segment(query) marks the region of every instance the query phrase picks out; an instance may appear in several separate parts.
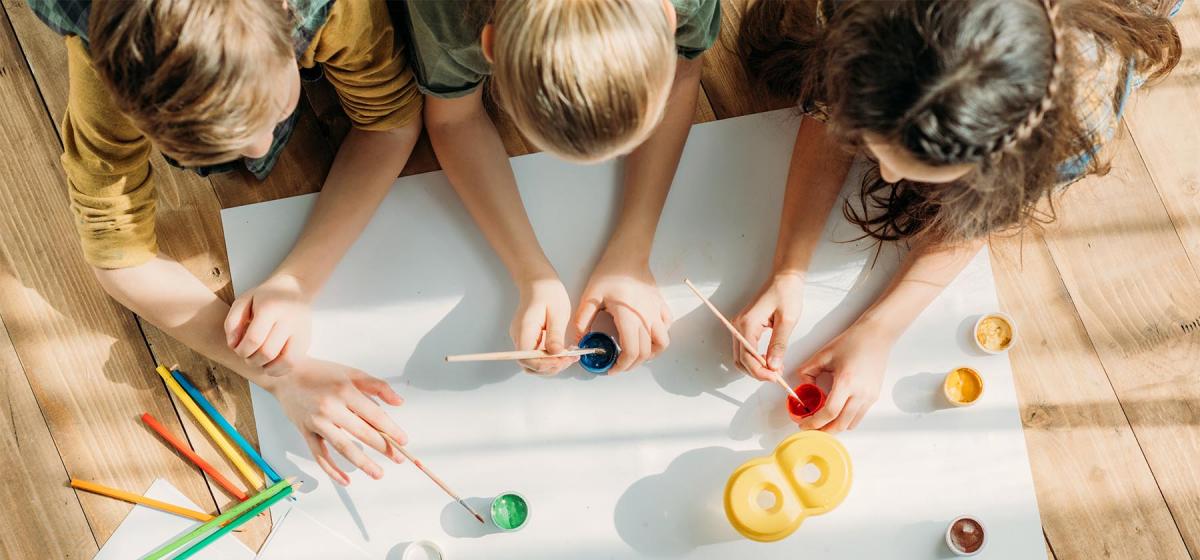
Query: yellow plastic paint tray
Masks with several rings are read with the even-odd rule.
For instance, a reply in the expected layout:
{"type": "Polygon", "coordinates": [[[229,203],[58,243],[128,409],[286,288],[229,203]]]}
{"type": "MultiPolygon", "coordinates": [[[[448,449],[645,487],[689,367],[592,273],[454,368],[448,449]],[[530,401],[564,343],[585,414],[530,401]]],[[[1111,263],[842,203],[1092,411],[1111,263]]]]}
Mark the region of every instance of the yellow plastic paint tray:
{"type": "Polygon", "coordinates": [[[729,521],[740,534],[755,541],[770,542],[782,539],[794,532],[808,516],[823,514],[838,506],[849,492],[852,480],[852,464],[847,450],[835,437],[820,431],[803,431],[789,437],[779,444],[772,454],[752,459],[733,471],[725,489],[724,506],[729,521]],[[804,480],[807,472],[818,473],[812,482],[804,480]]]}

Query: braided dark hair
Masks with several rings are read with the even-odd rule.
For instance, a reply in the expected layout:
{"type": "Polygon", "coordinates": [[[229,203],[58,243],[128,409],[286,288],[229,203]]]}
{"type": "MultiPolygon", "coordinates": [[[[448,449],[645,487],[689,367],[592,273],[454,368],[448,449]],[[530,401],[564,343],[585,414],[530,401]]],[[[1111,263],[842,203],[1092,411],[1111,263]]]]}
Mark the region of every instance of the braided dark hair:
{"type": "MultiPolygon", "coordinates": [[[[1090,132],[1074,111],[1076,87],[1072,64],[1078,57],[1074,40],[1085,33],[1093,36],[1116,56],[1137,61],[1139,70],[1159,76],[1173,67],[1181,52],[1177,34],[1167,18],[1146,8],[1141,0],[911,0],[888,2],[866,0],[819,1],[759,0],[744,17],[740,44],[749,72],[774,93],[796,99],[803,110],[824,107],[831,130],[849,145],[862,147],[867,132],[902,148],[923,163],[934,166],[974,164],[974,169],[959,180],[941,184],[883,181],[876,169],[865,176],[859,203],[847,202],[844,213],[877,240],[924,238],[940,241],[963,241],[1039,219],[1037,209],[1060,181],[1058,170],[1063,161],[1094,150],[1090,132]],[[828,23],[820,25],[819,10],[828,23]]],[[[1087,172],[1104,172],[1104,166],[1093,157],[1087,172]]]]}

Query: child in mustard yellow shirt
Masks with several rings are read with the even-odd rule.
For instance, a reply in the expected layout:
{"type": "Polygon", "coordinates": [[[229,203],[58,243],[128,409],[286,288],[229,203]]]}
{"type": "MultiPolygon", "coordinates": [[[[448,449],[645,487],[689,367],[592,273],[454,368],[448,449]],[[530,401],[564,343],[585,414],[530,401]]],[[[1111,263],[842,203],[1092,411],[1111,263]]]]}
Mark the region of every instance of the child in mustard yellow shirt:
{"type": "Polygon", "coordinates": [[[309,304],[338,261],[361,232],[409,156],[420,131],[422,101],[382,2],[371,0],[146,0],[111,2],[30,0],[31,9],[48,25],[66,37],[70,91],[62,135],[70,201],[86,259],[109,295],[174,337],[273,393],[306,439],[318,464],[335,480],[346,485],[350,479],[331,461],[327,443],[374,479],[383,472],[355,443],[360,441],[399,462],[402,458],[375,430],[376,426],[403,443],[405,434],[372,398],[397,406],[402,400],[385,382],[353,368],[307,357],[309,304]],[[171,162],[205,174],[243,166],[261,178],[268,173],[289,137],[295,119],[302,72],[322,72],[333,85],[354,126],[339,150],[312,215],[294,249],[268,280],[239,298],[231,308],[175,260],[157,252],[155,182],[148,159],[155,147],[171,162]]]}

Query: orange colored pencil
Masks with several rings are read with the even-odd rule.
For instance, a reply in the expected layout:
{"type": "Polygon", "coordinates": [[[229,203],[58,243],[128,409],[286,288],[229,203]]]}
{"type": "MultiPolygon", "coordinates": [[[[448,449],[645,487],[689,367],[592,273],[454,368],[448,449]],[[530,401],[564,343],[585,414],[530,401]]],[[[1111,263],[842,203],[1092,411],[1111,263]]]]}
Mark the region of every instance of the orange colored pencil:
{"type": "Polygon", "coordinates": [[[144,413],[140,419],[179,452],[198,466],[231,495],[240,501],[244,501],[249,497],[240,490],[208,463],[198,456],[188,447],[171,434],[149,413],[144,413]]]}
{"type": "Polygon", "coordinates": [[[69,484],[73,488],[132,503],[138,504],[204,522],[211,521],[215,517],[205,513],[192,510],[161,501],[87,481],[72,479],[69,484]]]}

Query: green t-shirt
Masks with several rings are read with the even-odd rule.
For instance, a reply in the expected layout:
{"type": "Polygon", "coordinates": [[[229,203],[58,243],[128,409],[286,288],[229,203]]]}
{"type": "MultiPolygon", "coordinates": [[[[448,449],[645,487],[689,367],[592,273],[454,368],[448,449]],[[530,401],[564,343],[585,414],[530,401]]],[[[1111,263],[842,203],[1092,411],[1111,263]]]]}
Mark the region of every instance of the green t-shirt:
{"type": "MultiPolygon", "coordinates": [[[[494,0],[405,0],[406,20],[413,69],[422,92],[441,98],[456,98],[472,92],[491,74],[491,64],[484,58],[479,38],[483,27],[490,16],[494,0]]],[[[676,45],[679,55],[689,59],[697,57],[713,44],[719,33],[721,16],[719,0],[670,0],[677,13],[676,45]]]]}

